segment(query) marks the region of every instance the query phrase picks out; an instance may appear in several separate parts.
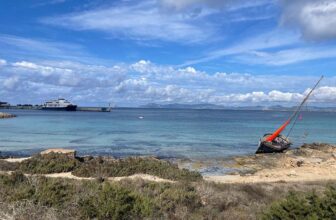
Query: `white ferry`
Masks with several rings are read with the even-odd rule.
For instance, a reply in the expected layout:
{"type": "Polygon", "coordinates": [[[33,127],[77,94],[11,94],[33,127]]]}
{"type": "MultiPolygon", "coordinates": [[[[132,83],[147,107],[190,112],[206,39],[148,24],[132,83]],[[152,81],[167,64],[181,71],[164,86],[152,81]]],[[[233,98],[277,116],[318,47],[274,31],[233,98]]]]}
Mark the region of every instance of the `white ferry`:
{"type": "Polygon", "coordinates": [[[60,98],[56,100],[47,101],[42,107],[42,110],[50,110],[67,111],[76,111],[77,107],[77,105],[75,105],[65,99],[61,98],[60,98]]]}

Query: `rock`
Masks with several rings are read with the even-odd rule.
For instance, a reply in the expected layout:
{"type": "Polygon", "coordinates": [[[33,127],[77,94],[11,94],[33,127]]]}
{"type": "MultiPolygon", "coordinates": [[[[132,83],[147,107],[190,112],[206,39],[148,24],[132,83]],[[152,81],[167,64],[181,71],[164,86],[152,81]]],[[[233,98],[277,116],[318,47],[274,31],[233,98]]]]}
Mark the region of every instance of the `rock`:
{"type": "Polygon", "coordinates": [[[12,114],[0,112],[0,118],[12,118],[17,116],[12,114]]]}
{"type": "Polygon", "coordinates": [[[300,161],[297,161],[296,165],[297,163],[297,167],[301,167],[304,163],[304,161],[302,160],[298,160],[300,161]]]}
{"type": "Polygon", "coordinates": [[[51,149],[48,149],[41,152],[39,153],[42,155],[50,154],[51,153],[55,153],[64,154],[70,157],[71,158],[75,158],[76,156],[76,151],[71,149],[70,149],[55,148],[51,149]]]}
{"type": "Polygon", "coordinates": [[[332,153],[333,158],[336,159],[336,153],[332,153]]]}

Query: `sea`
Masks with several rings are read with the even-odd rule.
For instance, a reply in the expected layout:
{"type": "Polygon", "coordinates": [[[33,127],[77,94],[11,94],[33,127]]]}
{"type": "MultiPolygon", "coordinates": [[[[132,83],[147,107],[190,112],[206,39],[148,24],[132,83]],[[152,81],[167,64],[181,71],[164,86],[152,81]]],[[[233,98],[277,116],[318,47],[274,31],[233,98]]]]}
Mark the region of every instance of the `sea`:
{"type": "MultiPolygon", "coordinates": [[[[0,120],[0,154],[23,155],[30,155],[48,148],[69,148],[77,150],[79,155],[107,155],[119,158],[130,156],[152,155],[161,158],[211,159],[230,157],[238,155],[247,155],[255,153],[260,137],[275,130],[290,116],[292,112],[280,111],[215,110],[166,109],[117,108],[109,112],[65,112],[34,110],[1,110],[18,115],[14,118],[0,120]]],[[[336,144],[336,112],[302,112],[290,136],[295,148],[305,143],[319,142],[336,144]]],[[[288,128],[283,134],[287,134],[288,128]]]]}

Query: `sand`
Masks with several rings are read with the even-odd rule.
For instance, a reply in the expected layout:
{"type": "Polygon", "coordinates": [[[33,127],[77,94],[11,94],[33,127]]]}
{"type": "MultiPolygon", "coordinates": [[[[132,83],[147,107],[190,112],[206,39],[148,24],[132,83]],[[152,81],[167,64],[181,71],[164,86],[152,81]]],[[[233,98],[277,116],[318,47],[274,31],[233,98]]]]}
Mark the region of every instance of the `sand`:
{"type": "MultiPolygon", "coordinates": [[[[146,174],[135,174],[135,175],[120,177],[110,177],[106,178],[106,180],[111,181],[119,181],[127,179],[141,179],[154,182],[168,182],[172,183],[176,181],[160,178],[159,177],[146,174]]],[[[62,173],[46,174],[42,176],[53,178],[63,178],[79,180],[93,180],[96,178],[88,177],[79,177],[75,176],[70,172],[66,172],[68,173],[62,173]]]]}
{"type": "Polygon", "coordinates": [[[285,170],[282,168],[265,170],[259,171],[253,174],[245,175],[233,175],[211,176],[205,176],[204,179],[208,181],[211,181],[219,183],[261,183],[265,182],[269,183],[274,182],[308,182],[323,181],[336,180],[336,163],[330,166],[316,167],[311,166],[294,168],[286,169],[285,170]]]}
{"type": "Polygon", "coordinates": [[[205,180],[220,183],[247,183],[296,182],[334,181],[336,180],[336,147],[331,145],[321,144],[313,144],[311,145],[306,145],[298,149],[289,151],[283,154],[265,155],[261,155],[235,158],[236,164],[232,166],[236,168],[251,169],[255,172],[247,173],[238,173],[231,175],[209,176],[204,177],[205,180]]]}
{"type": "Polygon", "coordinates": [[[12,158],[2,159],[5,161],[15,163],[15,162],[19,162],[19,163],[23,161],[32,158],[30,157],[26,157],[24,158],[12,158]]]}

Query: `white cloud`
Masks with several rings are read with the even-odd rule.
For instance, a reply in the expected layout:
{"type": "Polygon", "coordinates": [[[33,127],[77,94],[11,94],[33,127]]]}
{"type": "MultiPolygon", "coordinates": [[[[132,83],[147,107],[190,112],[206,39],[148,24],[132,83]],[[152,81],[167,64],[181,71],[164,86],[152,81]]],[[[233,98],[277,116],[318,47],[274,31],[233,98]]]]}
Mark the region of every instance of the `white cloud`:
{"type": "Polygon", "coordinates": [[[299,36],[290,32],[286,32],[285,30],[279,30],[276,30],[260,34],[260,35],[243,40],[236,44],[230,46],[226,48],[216,50],[208,53],[203,57],[196,59],[188,61],[181,65],[182,66],[190,65],[200,63],[202,63],[213,60],[234,55],[246,54],[256,50],[275,49],[279,48],[293,45],[299,43],[299,36]]]}
{"type": "Polygon", "coordinates": [[[0,67],[3,66],[5,66],[7,63],[7,61],[2,59],[0,59],[0,67]]]}
{"type": "Polygon", "coordinates": [[[282,0],[283,11],[281,23],[285,25],[293,26],[299,29],[305,38],[307,39],[319,41],[320,40],[332,39],[336,39],[336,1],[334,0],[282,0]]]}
{"type": "Polygon", "coordinates": [[[10,90],[14,89],[19,82],[19,77],[17,76],[14,76],[7,78],[3,81],[3,85],[6,89],[10,90]]]}
{"type": "Polygon", "coordinates": [[[162,6],[167,8],[173,10],[179,11],[192,8],[195,7],[209,7],[218,9],[219,8],[225,8],[233,10],[239,9],[240,8],[253,7],[271,3],[274,1],[266,0],[177,0],[159,0],[162,6]]]}
{"type": "Polygon", "coordinates": [[[197,18],[189,17],[179,14],[166,13],[160,10],[155,1],[144,1],[133,5],[127,4],[113,5],[112,7],[101,9],[96,9],[70,14],[59,17],[46,18],[41,21],[44,23],[62,26],[77,30],[97,30],[109,33],[112,37],[119,38],[125,38],[125,37],[137,40],[157,40],[172,41],[184,43],[193,43],[203,41],[213,34],[214,30],[211,25],[201,25],[197,22],[197,18]]]}
{"type": "MultiPolygon", "coordinates": [[[[0,80],[3,86],[0,91],[4,96],[18,100],[33,100],[38,103],[47,99],[63,96],[78,102],[86,104],[91,101],[97,103],[115,102],[120,105],[134,106],[151,102],[166,103],[207,103],[227,105],[242,105],[278,103],[289,103],[294,104],[300,101],[307,92],[305,88],[314,84],[317,78],[313,76],[292,76],[280,75],[276,76],[266,75],[253,75],[241,73],[219,73],[211,74],[198,70],[191,66],[184,68],[175,68],[171,66],[163,66],[144,60],[129,65],[99,66],[70,62],[45,61],[40,63],[25,61],[20,61],[4,66],[0,80]],[[278,80],[269,80],[274,77],[278,80]]],[[[311,100],[317,102],[330,102],[335,101],[335,94],[336,88],[331,84],[336,78],[329,77],[317,91],[311,100]]]]}
{"type": "Polygon", "coordinates": [[[328,102],[336,102],[336,87],[327,86],[323,86],[323,87],[318,88],[314,94],[313,93],[313,97],[315,101],[328,102]]]}
{"type": "Polygon", "coordinates": [[[286,65],[300,62],[319,59],[336,57],[336,47],[329,47],[300,48],[281,50],[276,52],[272,52],[252,51],[246,54],[236,56],[236,58],[242,62],[246,63],[255,64],[271,65],[278,66],[286,65]]]}
{"type": "Polygon", "coordinates": [[[73,43],[69,43],[54,41],[43,39],[38,39],[28,38],[11,35],[0,34],[0,45],[1,49],[0,52],[0,56],[13,56],[17,58],[20,57],[33,57],[41,59],[54,59],[71,60],[83,62],[90,62],[94,61],[98,63],[102,61],[96,58],[89,54],[83,46],[73,43]]]}
{"type": "Polygon", "coordinates": [[[26,69],[31,70],[44,76],[50,76],[54,74],[65,74],[69,75],[73,71],[70,69],[53,67],[49,66],[37,65],[37,64],[25,61],[20,61],[22,62],[16,62],[12,64],[14,67],[26,69]]]}

